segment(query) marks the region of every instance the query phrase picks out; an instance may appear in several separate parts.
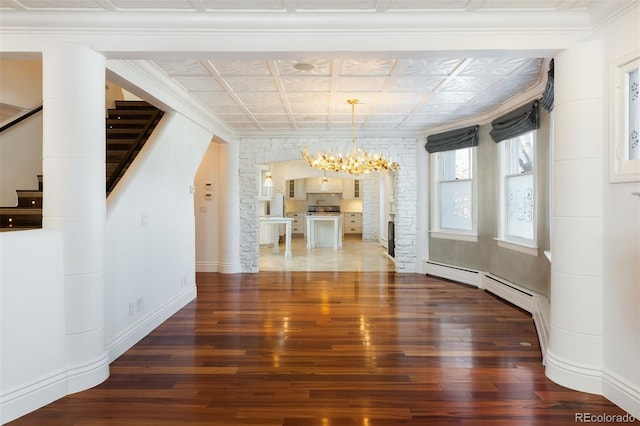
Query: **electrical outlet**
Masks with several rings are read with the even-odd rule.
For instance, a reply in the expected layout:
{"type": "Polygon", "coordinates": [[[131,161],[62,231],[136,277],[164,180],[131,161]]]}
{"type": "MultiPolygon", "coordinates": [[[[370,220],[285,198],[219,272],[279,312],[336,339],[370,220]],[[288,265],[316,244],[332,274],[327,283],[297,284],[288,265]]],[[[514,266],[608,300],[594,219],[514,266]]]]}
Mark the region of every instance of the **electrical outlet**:
{"type": "Polygon", "coordinates": [[[136,301],[136,308],[137,312],[139,312],[143,311],[144,308],[143,303],[143,298],[138,298],[136,301]]]}

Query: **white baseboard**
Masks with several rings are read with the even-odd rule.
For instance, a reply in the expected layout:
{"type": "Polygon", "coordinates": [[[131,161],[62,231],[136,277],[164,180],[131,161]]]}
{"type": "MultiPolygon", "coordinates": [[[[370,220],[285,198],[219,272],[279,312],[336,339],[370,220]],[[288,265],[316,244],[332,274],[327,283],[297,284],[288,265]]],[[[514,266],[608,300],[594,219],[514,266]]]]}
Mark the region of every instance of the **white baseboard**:
{"type": "Polygon", "coordinates": [[[217,272],[225,274],[234,274],[242,272],[242,267],[240,263],[224,262],[204,261],[196,262],[196,272],[217,272]]]}
{"type": "Polygon", "coordinates": [[[184,290],[166,303],[139,321],[130,326],[121,333],[107,345],[107,349],[109,356],[109,362],[111,362],[120,356],[174,314],[190,302],[196,298],[197,292],[196,287],[194,286],[184,290]]]}
{"type": "Polygon", "coordinates": [[[430,261],[425,261],[424,268],[426,274],[435,276],[474,286],[475,287],[482,288],[482,278],[483,274],[481,272],[469,269],[430,261]]]}
{"type": "Polygon", "coordinates": [[[5,424],[67,395],[67,369],[59,369],[22,386],[9,390],[0,396],[0,424],[5,424]]]}
{"type": "Polygon", "coordinates": [[[628,382],[628,381],[614,373],[604,368],[603,373],[603,395],[637,419],[640,419],[640,386],[628,382]]]}
{"type": "Polygon", "coordinates": [[[218,272],[219,270],[219,266],[218,262],[206,261],[196,261],[195,267],[195,271],[198,272],[218,272]]]}
{"type": "Polygon", "coordinates": [[[537,332],[540,344],[543,360],[543,365],[546,365],[546,351],[548,347],[549,341],[550,308],[550,302],[546,297],[539,295],[535,295],[536,308],[532,314],[534,322],[537,332]]]}
{"type": "Polygon", "coordinates": [[[68,382],[67,391],[69,394],[88,389],[101,383],[109,377],[109,361],[108,354],[106,351],[99,356],[82,364],[72,366],[67,369],[67,384],[68,382]]]}
{"type": "Polygon", "coordinates": [[[578,391],[602,395],[602,370],[599,368],[594,368],[589,365],[581,365],[557,355],[549,348],[546,355],[545,375],[553,381],[564,386],[578,391]]]}

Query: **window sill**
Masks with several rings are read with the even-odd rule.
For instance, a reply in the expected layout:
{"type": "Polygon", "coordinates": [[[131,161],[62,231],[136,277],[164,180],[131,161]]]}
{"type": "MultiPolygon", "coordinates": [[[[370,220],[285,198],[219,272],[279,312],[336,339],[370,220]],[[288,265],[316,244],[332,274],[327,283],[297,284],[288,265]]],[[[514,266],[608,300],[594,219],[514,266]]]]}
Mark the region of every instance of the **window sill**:
{"type": "Polygon", "coordinates": [[[516,251],[533,256],[538,256],[538,247],[536,246],[504,240],[499,238],[494,238],[498,242],[498,246],[504,248],[516,251]]]}
{"type": "Polygon", "coordinates": [[[450,232],[434,231],[430,231],[430,234],[433,238],[444,239],[463,241],[470,242],[478,242],[478,234],[469,234],[450,232]]]}

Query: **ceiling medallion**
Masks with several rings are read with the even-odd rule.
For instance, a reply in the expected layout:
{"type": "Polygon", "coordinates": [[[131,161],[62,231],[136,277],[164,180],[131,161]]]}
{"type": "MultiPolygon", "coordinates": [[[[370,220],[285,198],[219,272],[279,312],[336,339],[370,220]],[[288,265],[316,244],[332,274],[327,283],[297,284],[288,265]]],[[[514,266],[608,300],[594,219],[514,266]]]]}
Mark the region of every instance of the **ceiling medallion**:
{"type": "Polygon", "coordinates": [[[311,71],[315,69],[316,67],[314,64],[310,63],[302,62],[298,62],[300,63],[297,63],[293,66],[296,70],[301,71],[311,71]]]}
{"type": "Polygon", "coordinates": [[[315,169],[326,171],[341,172],[345,172],[354,175],[360,175],[374,171],[380,171],[389,170],[396,171],[400,168],[398,163],[386,159],[383,154],[377,154],[368,153],[364,148],[358,147],[355,132],[355,106],[359,101],[356,99],[349,99],[347,102],[352,106],[352,136],[353,148],[345,153],[341,150],[334,154],[331,150],[325,151],[320,151],[314,155],[311,155],[306,146],[300,153],[309,166],[315,169]]]}

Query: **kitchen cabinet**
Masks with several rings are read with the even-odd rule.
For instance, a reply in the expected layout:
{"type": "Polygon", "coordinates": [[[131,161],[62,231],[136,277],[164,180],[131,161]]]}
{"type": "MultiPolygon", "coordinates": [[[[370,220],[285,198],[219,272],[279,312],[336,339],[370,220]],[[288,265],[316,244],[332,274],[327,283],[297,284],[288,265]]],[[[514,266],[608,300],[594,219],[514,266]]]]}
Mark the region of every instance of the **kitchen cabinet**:
{"type": "Polygon", "coordinates": [[[306,200],[306,184],[305,179],[297,179],[293,180],[286,180],[286,193],[287,199],[296,200],[306,200]]]}
{"type": "Polygon", "coordinates": [[[292,235],[299,236],[305,234],[305,213],[298,212],[300,213],[287,213],[285,217],[293,219],[292,226],[292,232],[291,230],[292,235]]]}
{"type": "Polygon", "coordinates": [[[357,199],[361,199],[362,187],[362,180],[358,179],[342,179],[342,198],[346,200],[357,199]]]}
{"type": "Polygon", "coordinates": [[[343,223],[344,234],[353,236],[362,234],[362,223],[363,225],[362,217],[362,213],[354,212],[345,212],[344,215],[344,225],[343,223]]]}

